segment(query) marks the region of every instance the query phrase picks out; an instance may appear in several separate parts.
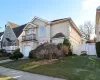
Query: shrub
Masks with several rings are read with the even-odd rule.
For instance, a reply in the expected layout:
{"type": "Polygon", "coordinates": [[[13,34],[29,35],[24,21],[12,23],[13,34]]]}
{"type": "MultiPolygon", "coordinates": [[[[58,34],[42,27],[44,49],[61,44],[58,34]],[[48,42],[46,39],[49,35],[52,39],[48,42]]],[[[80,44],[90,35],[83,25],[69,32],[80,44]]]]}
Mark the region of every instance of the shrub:
{"type": "Polygon", "coordinates": [[[10,59],[14,60],[15,59],[15,55],[10,55],[9,58],[10,59]]]}
{"type": "Polygon", "coordinates": [[[3,55],[4,54],[0,53],[0,57],[3,57],[3,55]]]}
{"type": "Polygon", "coordinates": [[[29,53],[28,59],[29,57],[30,59],[33,58],[33,51],[32,49],[29,53]]]}
{"type": "Polygon", "coordinates": [[[54,44],[44,43],[40,45],[35,49],[31,51],[30,50],[29,57],[29,58],[42,59],[47,59],[58,58],[64,56],[65,56],[61,50],[58,50],[57,45],[54,44]]]}
{"type": "Polygon", "coordinates": [[[68,39],[64,39],[63,44],[70,47],[71,45],[70,41],[68,39]]]}
{"type": "Polygon", "coordinates": [[[0,52],[1,53],[6,53],[6,50],[5,49],[1,49],[0,52]]]}
{"type": "Polygon", "coordinates": [[[68,54],[70,56],[72,56],[72,51],[73,50],[69,49],[68,54]]]}
{"type": "Polygon", "coordinates": [[[96,42],[96,52],[98,57],[100,57],[100,42],[96,42]]]}
{"type": "Polygon", "coordinates": [[[63,44],[64,43],[58,43],[57,46],[58,49],[61,50],[62,50],[63,44]]]}
{"type": "Polygon", "coordinates": [[[23,57],[23,55],[20,51],[20,49],[18,49],[14,51],[12,55],[11,54],[9,58],[15,60],[13,59],[17,60],[18,60],[18,59],[23,57]]]}

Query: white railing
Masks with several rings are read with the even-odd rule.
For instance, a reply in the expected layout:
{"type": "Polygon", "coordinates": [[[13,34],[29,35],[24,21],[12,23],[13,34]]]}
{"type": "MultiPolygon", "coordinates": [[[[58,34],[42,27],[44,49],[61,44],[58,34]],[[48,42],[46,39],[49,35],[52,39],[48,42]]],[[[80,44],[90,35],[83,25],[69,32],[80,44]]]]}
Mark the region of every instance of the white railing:
{"type": "Polygon", "coordinates": [[[22,41],[32,40],[36,39],[36,34],[31,34],[23,36],[22,37],[22,41]]]}

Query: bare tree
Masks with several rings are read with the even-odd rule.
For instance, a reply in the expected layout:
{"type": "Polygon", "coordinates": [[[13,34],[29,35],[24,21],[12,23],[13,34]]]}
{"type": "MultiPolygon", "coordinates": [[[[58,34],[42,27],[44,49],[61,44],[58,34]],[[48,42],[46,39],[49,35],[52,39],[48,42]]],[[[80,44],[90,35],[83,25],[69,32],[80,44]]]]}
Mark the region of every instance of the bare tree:
{"type": "Polygon", "coordinates": [[[81,24],[79,28],[82,34],[82,38],[87,39],[85,40],[90,40],[90,37],[93,32],[94,32],[94,28],[92,23],[89,21],[85,22],[82,26],[81,24]]]}

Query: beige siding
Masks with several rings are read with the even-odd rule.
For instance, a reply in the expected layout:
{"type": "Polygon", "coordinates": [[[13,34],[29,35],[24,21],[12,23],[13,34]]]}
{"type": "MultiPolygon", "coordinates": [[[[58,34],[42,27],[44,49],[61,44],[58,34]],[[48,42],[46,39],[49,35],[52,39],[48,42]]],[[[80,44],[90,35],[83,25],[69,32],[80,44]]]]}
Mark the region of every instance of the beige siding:
{"type": "Polygon", "coordinates": [[[22,48],[22,36],[26,35],[25,34],[25,32],[24,30],[18,38],[19,42],[19,48],[22,48]]]}
{"type": "Polygon", "coordinates": [[[66,22],[62,22],[62,23],[53,24],[51,27],[51,37],[52,37],[56,34],[61,32],[62,33],[66,36],[67,39],[69,37],[69,34],[68,29],[69,31],[68,27],[69,29],[68,24],[70,23],[66,22]]]}
{"type": "Polygon", "coordinates": [[[79,34],[72,25],[69,26],[71,27],[70,34],[70,39],[69,39],[73,46],[74,45],[81,44],[81,36],[79,34]]]}
{"type": "Polygon", "coordinates": [[[100,41],[100,11],[96,11],[96,25],[95,29],[96,37],[97,39],[95,40],[100,41]]]}

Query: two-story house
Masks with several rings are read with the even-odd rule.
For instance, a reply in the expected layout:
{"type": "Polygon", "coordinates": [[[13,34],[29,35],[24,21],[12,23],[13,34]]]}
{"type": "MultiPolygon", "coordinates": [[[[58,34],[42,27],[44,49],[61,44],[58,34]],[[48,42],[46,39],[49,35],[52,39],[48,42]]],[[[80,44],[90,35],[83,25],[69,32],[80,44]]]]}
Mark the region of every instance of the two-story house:
{"type": "Polygon", "coordinates": [[[5,29],[2,40],[2,48],[6,50],[7,52],[11,52],[17,49],[17,48],[21,48],[22,47],[21,44],[22,40],[21,42],[22,36],[20,36],[24,34],[23,31],[23,30],[26,25],[26,24],[20,26],[16,24],[9,22],[5,25],[5,29]]]}
{"type": "Polygon", "coordinates": [[[81,43],[81,34],[79,30],[75,24],[72,20],[71,18],[57,19],[58,20],[48,21],[37,17],[33,17],[35,18],[25,26],[24,31],[25,35],[22,36],[22,51],[25,57],[26,55],[26,58],[29,54],[29,51],[34,49],[39,45],[45,42],[56,43],[54,44],[61,43],[62,43],[65,37],[66,38],[70,40],[72,45],[82,44],[81,43]]]}

